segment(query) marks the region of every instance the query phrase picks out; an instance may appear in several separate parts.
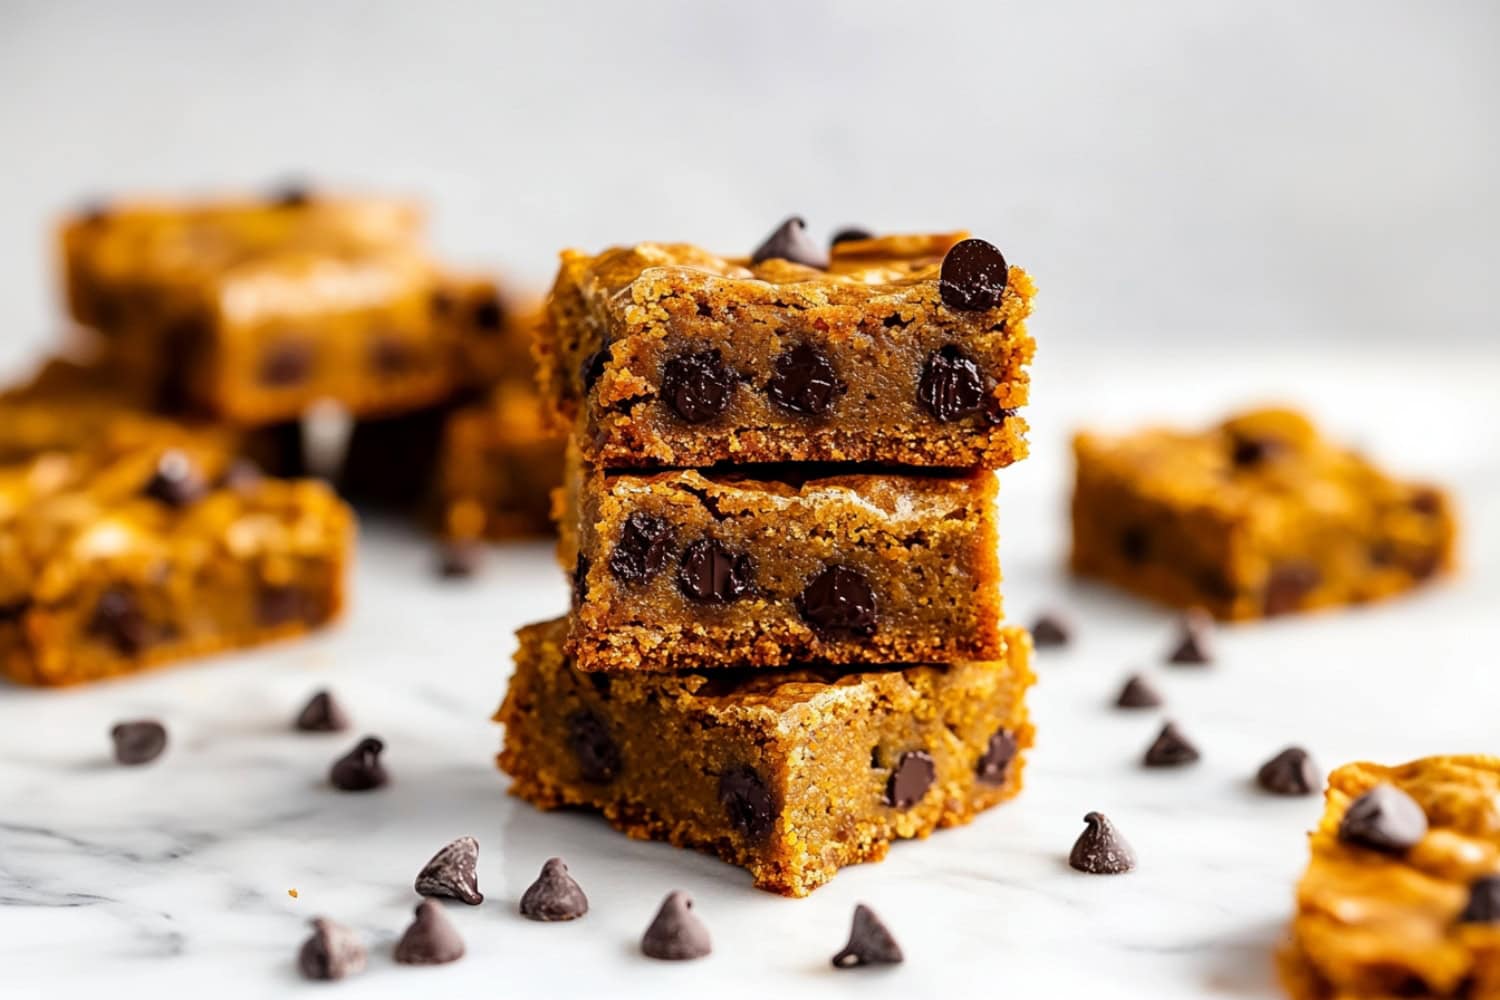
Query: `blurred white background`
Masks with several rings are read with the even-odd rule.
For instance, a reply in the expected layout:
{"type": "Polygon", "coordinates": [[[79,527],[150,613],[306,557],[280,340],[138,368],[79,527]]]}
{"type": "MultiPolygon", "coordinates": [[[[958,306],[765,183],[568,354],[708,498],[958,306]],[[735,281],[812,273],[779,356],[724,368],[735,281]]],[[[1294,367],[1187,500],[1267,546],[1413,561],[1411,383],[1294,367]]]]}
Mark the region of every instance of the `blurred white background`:
{"type": "Polygon", "coordinates": [[[1492,283],[1500,265],[1500,4],[1493,0],[1269,2],[704,3],[700,0],[515,4],[438,0],[423,3],[5,0],[0,7],[0,368],[35,353],[57,325],[48,237],[55,214],[88,195],[270,184],[289,176],[422,193],[434,203],[437,245],[458,261],[501,264],[541,286],[559,246],[684,237],[726,252],[746,251],[787,213],[803,213],[819,233],[850,222],[891,230],[966,227],[990,238],[1037,276],[1043,291],[1036,328],[1048,343],[1136,353],[1145,345],[1244,344],[1263,340],[1384,345],[1393,353],[1441,343],[1498,351],[1492,283]]]}

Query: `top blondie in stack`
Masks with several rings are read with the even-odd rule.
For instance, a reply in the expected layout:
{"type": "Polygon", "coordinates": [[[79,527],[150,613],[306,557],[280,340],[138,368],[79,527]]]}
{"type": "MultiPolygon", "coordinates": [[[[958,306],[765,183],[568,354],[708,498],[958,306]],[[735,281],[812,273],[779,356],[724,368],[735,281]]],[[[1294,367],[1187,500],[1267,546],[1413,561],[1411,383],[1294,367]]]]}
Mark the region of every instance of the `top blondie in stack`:
{"type": "Polygon", "coordinates": [[[1025,457],[1023,406],[1034,344],[1025,328],[1034,286],[990,244],[961,234],[880,237],[845,231],[825,250],[791,218],[746,259],[726,259],[688,245],[646,243],[593,255],[565,251],[538,338],[539,383],[546,406],[570,436],[566,481],[556,501],[560,560],[575,582],[571,615],[522,630],[517,670],[499,717],[507,726],[501,766],[513,776],[512,792],[544,807],[595,807],[626,832],[709,850],[750,869],[759,887],[802,896],[846,864],[882,857],[891,841],[961,822],[1019,790],[1022,751],[1032,740],[1023,697],[1031,679],[1025,631],[1002,627],[993,470],[1025,457]]]}

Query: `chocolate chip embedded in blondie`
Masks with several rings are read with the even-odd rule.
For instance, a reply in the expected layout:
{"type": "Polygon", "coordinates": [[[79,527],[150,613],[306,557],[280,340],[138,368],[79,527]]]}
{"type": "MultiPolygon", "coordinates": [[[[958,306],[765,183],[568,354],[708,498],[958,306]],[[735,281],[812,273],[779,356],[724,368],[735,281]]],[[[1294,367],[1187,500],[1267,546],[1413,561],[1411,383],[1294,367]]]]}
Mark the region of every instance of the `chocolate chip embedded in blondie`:
{"type": "Polygon", "coordinates": [[[1396,997],[1500,998],[1500,770],[1500,758],[1478,756],[1431,757],[1396,767],[1359,763],[1339,768],[1330,776],[1325,815],[1310,839],[1311,861],[1297,889],[1297,907],[1288,942],[1279,955],[1283,981],[1295,1000],[1321,1000],[1396,997]]]}
{"type": "Polygon", "coordinates": [[[1247,412],[1201,432],[1153,429],[1121,436],[1084,433],[1074,439],[1077,474],[1072,507],[1074,572],[1103,579],[1150,598],[1179,607],[1200,606],[1221,619],[1243,619],[1377,599],[1405,591],[1453,567],[1456,524],[1450,500],[1436,487],[1391,478],[1357,453],[1324,440],[1302,415],[1282,409],[1247,412]]]}
{"type": "Polygon", "coordinates": [[[535,328],[539,320],[539,309],[536,303],[519,304],[506,294],[496,279],[491,275],[445,272],[440,277],[432,300],[436,321],[450,327],[456,352],[456,379],[465,386],[483,389],[505,380],[533,382],[535,365],[531,351],[535,328]]]}
{"type": "Polygon", "coordinates": [[[300,633],[333,619],[343,606],[345,568],[352,542],[352,516],[321,483],[241,476],[222,450],[184,445],[47,453],[29,462],[0,468],[0,674],[23,684],[60,685],[100,679],[191,656],[300,633]]]}
{"type": "Polygon", "coordinates": [[[651,473],[602,473],[574,459],[562,495],[560,558],[575,567],[575,600],[567,650],[584,672],[782,666],[797,662],[912,663],[994,658],[1001,651],[1001,604],[995,518],[996,477],[989,471],[956,474],[874,473],[858,468],[797,465],[651,473]]]}
{"type": "Polygon", "coordinates": [[[825,268],[785,259],[792,250],[768,245],[751,260],[720,258],[690,245],[645,243],[592,255],[566,251],[538,337],[541,391],[564,428],[576,432],[585,460],[602,467],[701,466],[722,462],[849,461],[956,467],[1002,467],[1025,456],[1024,421],[1014,411],[1026,402],[1034,344],[1024,325],[1034,291],[1030,278],[987,244],[952,234],[848,240],[834,244],[825,268]]]}
{"type": "Polygon", "coordinates": [[[515,674],[496,719],[506,725],[500,767],[512,776],[510,792],[544,809],[579,806],[595,809],[624,833],[706,851],[750,870],[757,887],[792,896],[806,895],[846,865],[881,859],[893,841],[964,823],[1020,791],[1024,751],[1033,743],[1024,697],[1031,682],[1028,639],[1023,629],[1004,630],[995,660],[939,666],[871,667],[852,674],[831,669],[600,675],[578,673],[563,655],[564,619],[521,629],[515,674]]]}

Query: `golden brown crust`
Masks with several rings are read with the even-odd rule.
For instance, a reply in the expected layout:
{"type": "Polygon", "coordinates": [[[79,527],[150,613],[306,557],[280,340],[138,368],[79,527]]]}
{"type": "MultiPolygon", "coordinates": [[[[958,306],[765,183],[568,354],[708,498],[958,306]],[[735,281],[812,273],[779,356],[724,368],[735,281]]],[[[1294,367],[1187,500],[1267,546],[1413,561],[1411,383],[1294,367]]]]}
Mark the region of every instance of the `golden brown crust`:
{"type": "Polygon", "coordinates": [[[1023,698],[1030,684],[1029,639],[1022,630],[1006,630],[999,660],[942,667],[875,668],[843,676],[830,668],[678,674],[581,675],[569,666],[562,651],[564,619],[522,629],[515,675],[497,718],[507,728],[499,766],[513,777],[511,793],[546,809],[575,805],[600,811],[612,825],[630,835],[707,851],[750,870],[758,888],[800,897],[828,880],[841,866],[880,859],[894,839],[928,836],[934,829],[961,824],[1020,791],[1023,756],[1033,737],[1023,698]],[[914,802],[892,804],[886,799],[891,773],[915,752],[930,754],[934,778],[914,802]],[[982,780],[980,764],[995,734],[1004,731],[1014,746],[982,780]]]}
{"type": "Polygon", "coordinates": [[[1280,408],[1245,412],[1203,432],[1151,429],[1121,436],[1086,433],[1075,436],[1076,481],[1073,503],[1072,568],[1177,607],[1201,606],[1221,618],[1240,619],[1373,600],[1400,593],[1452,569],[1457,528],[1450,499],[1435,486],[1392,479],[1360,455],[1323,440],[1303,415],[1280,408]]]}

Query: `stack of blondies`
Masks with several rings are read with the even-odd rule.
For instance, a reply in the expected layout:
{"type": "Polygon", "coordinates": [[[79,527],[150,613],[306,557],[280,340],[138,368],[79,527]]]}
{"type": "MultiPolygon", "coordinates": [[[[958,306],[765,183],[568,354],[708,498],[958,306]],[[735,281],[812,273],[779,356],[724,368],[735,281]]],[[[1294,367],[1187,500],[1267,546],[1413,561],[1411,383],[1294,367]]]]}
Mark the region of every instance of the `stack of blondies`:
{"type": "Polygon", "coordinates": [[[1034,286],[989,243],[959,234],[880,237],[846,230],[825,250],[792,218],[746,259],[724,259],[689,245],[646,243],[593,255],[566,251],[538,333],[539,383],[545,404],[570,436],[565,483],[554,502],[561,563],[574,582],[570,615],[522,629],[516,669],[498,718],[506,727],[500,766],[512,776],[511,792],[541,807],[588,806],[626,833],[706,850],[750,870],[758,887],[800,897],[829,879],[841,865],[882,858],[891,842],[960,823],[1016,794],[1032,732],[1025,707],[1031,641],[1024,630],[1002,626],[994,470],[1023,458],[1031,339],[1025,326],[1034,286]]]}
{"type": "Polygon", "coordinates": [[[340,612],[353,529],[353,514],[328,487],[310,479],[302,442],[309,413],[334,403],[352,423],[351,440],[336,479],[349,495],[430,501],[431,517],[451,536],[468,539],[544,528],[549,488],[561,480],[561,444],[541,432],[528,348],[530,320],[503,300],[493,279],[448,273],[426,251],[420,206],[398,198],[325,196],[292,187],[269,196],[97,205],[65,221],[60,239],[67,307],[77,330],[67,350],[26,384],[0,391],[0,671],[18,681],[51,685],[92,680],[222,648],[248,645],[322,625],[340,612]]]}

